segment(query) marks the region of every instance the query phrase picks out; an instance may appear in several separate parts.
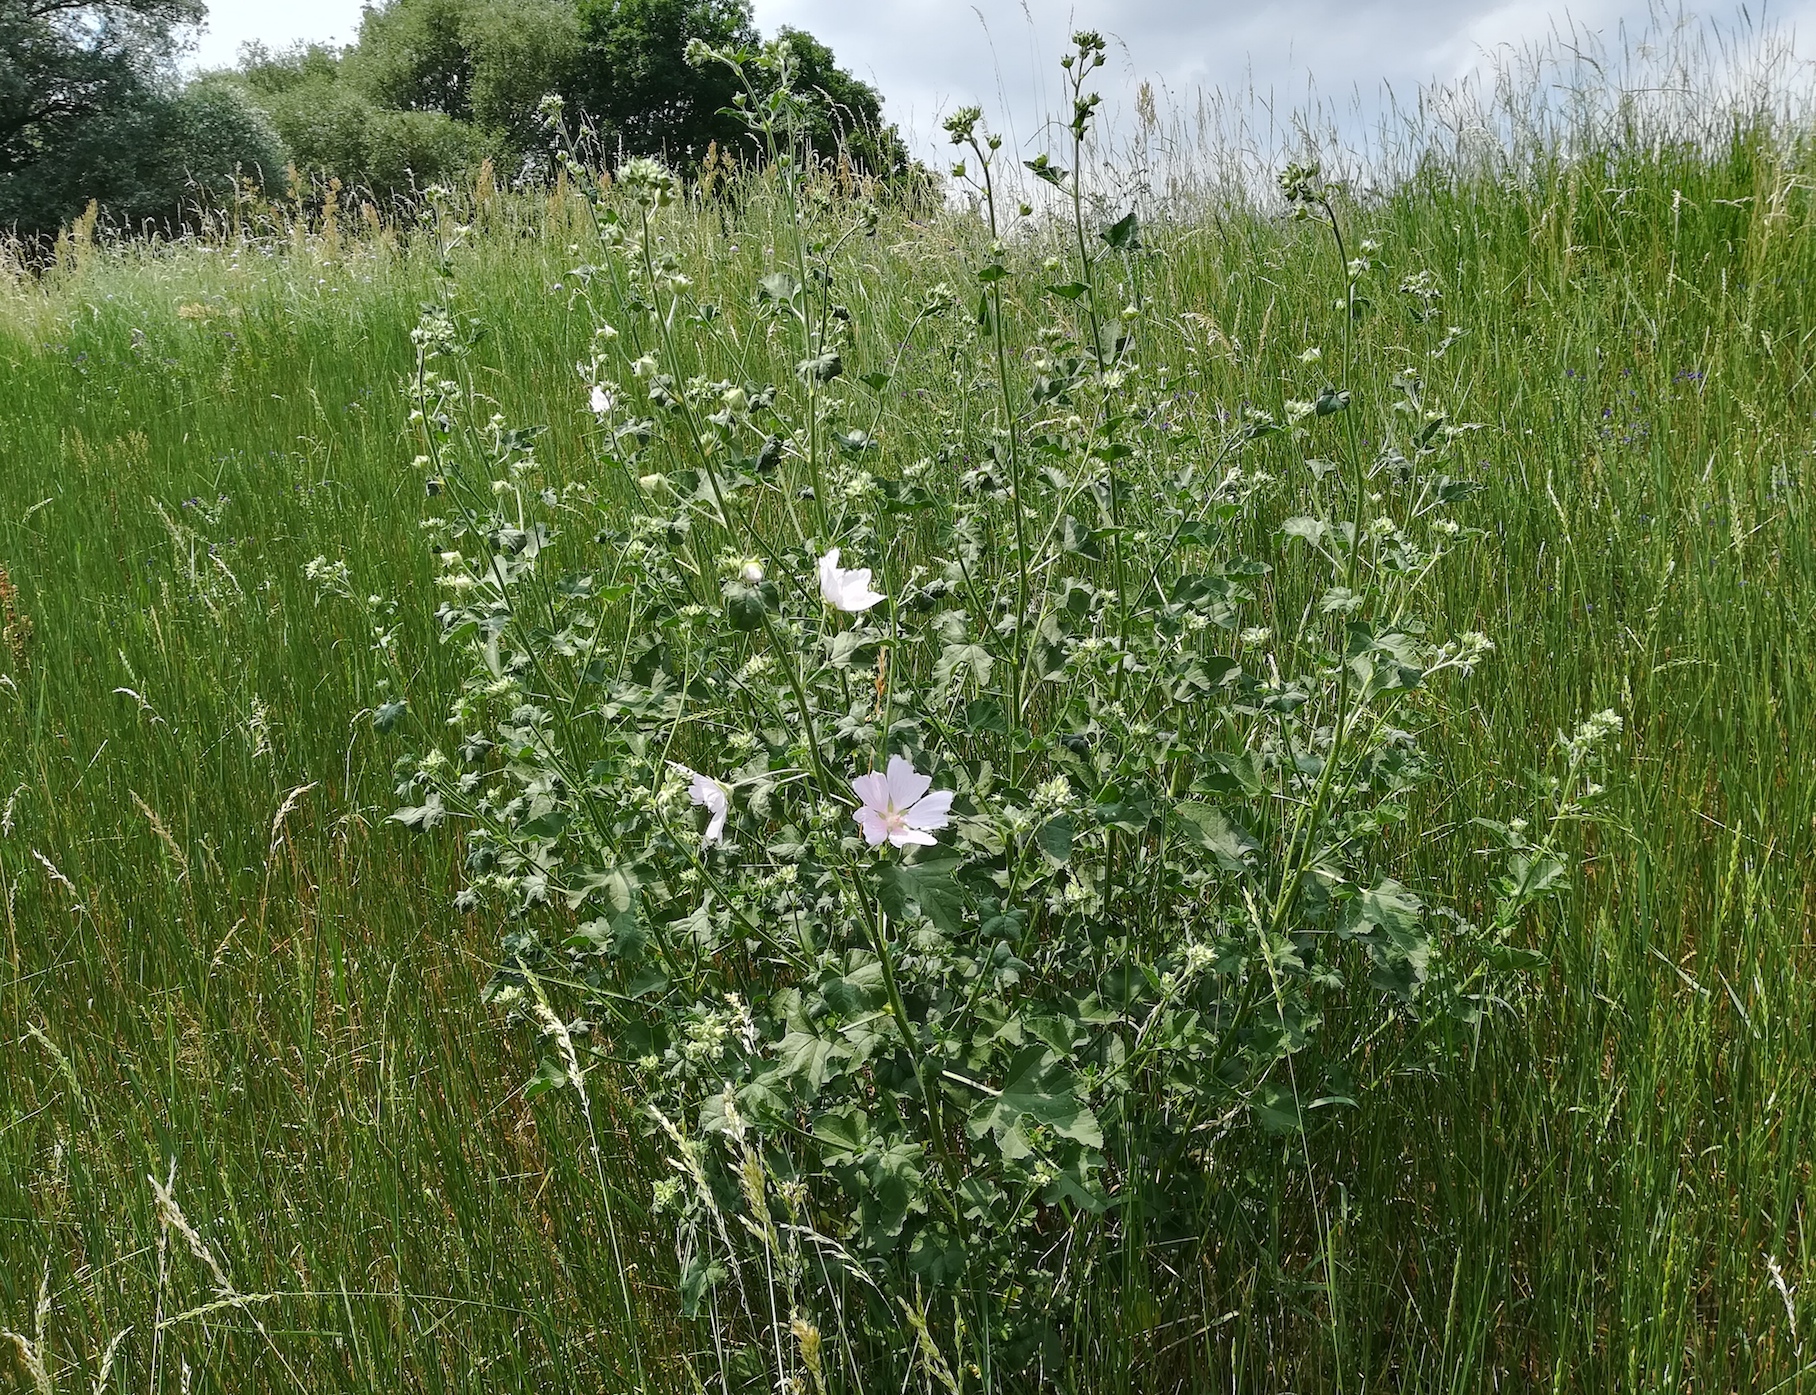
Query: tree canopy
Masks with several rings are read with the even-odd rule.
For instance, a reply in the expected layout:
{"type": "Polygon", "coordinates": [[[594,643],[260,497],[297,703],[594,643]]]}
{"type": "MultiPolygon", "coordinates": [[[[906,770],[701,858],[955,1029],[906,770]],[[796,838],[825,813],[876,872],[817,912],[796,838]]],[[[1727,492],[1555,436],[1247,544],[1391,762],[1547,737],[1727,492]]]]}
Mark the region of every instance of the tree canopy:
{"type": "Polygon", "coordinates": [[[238,86],[212,79],[180,86],[173,71],[189,27],[203,16],[200,0],[0,0],[0,226],[34,236],[53,232],[92,200],[104,202],[117,222],[172,217],[188,192],[202,183],[230,184],[240,174],[256,179],[280,174],[287,156],[271,121],[238,86]]]}
{"type": "MultiPolygon", "coordinates": [[[[337,177],[380,198],[457,176],[489,158],[504,178],[546,176],[552,150],[538,113],[543,96],[556,93],[609,159],[654,155],[684,170],[699,163],[711,145],[742,159],[759,154],[732,107],[743,83],[724,63],[688,61],[696,40],[720,51],[754,52],[762,42],[748,0],[383,0],[365,9],[356,41],[346,47],[247,45],[236,68],[179,82],[176,66],[190,28],[203,17],[202,0],[0,0],[0,224],[29,232],[52,231],[96,198],[116,221],[177,220],[185,197],[201,185],[277,181],[290,163],[309,177],[337,177]]],[[[796,140],[825,156],[841,150],[873,173],[889,174],[907,165],[905,147],[883,118],[881,96],[838,65],[831,49],[802,29],[782,28],[774,41],[786,55],[803,120],[796,140]]],[[[749,68],[759,99],[776,80],[770,68],[749,68]]]]}

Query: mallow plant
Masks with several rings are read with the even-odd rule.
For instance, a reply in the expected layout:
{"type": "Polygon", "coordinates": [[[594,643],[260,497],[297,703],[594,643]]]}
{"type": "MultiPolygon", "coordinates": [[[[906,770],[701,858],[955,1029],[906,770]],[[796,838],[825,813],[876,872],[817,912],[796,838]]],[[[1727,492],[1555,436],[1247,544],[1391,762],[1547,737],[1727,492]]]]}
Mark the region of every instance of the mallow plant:
{"type": "MultiPolygon", "coordinates": [[[[754,75],[739,106],[766,161],[743,210],[776,253],[751,295],[717,289],[673,254],[690,193],[662,166],[635,160],[608,178],[567,156],[596,231],[596,257],[572,272],[597,329],[576,390],[597,422],[593,468],[549,479],[532,430],[490,411],[456,287],[421,319],[412,391],[444,593],[437,620],[468,676],[426,748],[399,765],[400,823],[465,841],[464,908],[503,927],[489,999],[552,1037],[539,1087],[607,1090],[641,1117],[662,1167],[647,1201],[676,1235],[675,1301],[704,1324],[712,1385],[729,1389],[1019,1389],[1060,1371],[1103,1265],[1125,1265],[1200,1192],[1236,1132],[1298,1133],[1354,1101],[1354,1072],[1323,1026],[1340,1009],[1346,1035],[1426,1050],[1502,1002],[1506,975],[1537,962],[1517,933],[1534,902],[1566,885],[1560,833],[1591,808],[1597,746],[1619,723],[1606,713],[1562,741],[1526,820],[1446,832],[1498,850],[1463,912],[1404,872],[1434,760],[1421,742],[1493,646],[1432,610],[1432,578],[1492,541],[1452,516],[1471,488],[1453,460],[1462,433],[1409,377],[1360,383],[1348,349],[1318,364],[1325,386],[1275,415],[1231,402],[1181,440],[1178,397],[1148,353],[1142,226],[1102,212],[1083,181],[1103,40],[1081,32],[1064,63],[1072,108],[1068,147],[1013,170],[974,109],[947,122],[983,231],[968,287],[938,286],[906,332],[948,356],[971,387],[938,459],[904,459],[886,392],[900,354],[853,324],[852,257],[879,221],[866,196],[819,172],[795,138],[787,50],[694,56],[754,75]]],[[[1342,201],[1310,165],[1283,175],[1284,206],[1331,234],[1331,334],[1347,344],[1371,250],[1343,246],[1342,201]]]]}

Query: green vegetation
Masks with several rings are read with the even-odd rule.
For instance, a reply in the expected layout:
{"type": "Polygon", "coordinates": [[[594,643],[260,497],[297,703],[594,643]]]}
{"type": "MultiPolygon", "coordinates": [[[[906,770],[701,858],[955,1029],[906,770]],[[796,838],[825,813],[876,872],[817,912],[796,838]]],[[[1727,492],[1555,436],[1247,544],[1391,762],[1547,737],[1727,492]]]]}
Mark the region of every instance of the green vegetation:
{"type": "MultiPolygon", "coordinates": [[[[636,156],[657,156],[684,170],[757,158],[742,122],[724,113],[737,89],[721,65],[690,63],[689,44],[756,51],[763,43],[747,0],[388,0],[364,10],[357,40],[344,48],[303,44],[277,51],[249,44],[235,68],[182,79],[175,62],[205,7],[196,0],[7,0],[0,4],[0,230],[46,239],[96,201],[109,225],[134,231],[190,228],[247,193],[288,191],[294,173],[311,189],[337,179],[353,197],[387,204],[439,181],[471,181],[488,160],[496,183],[541,182],[553,174],[553,149],[537,115],[543,97],[557,94],[607,167],[636,156]]],[[[803,30],[782,26],[772,38],[790,57],[802,109],[796,144],[825,158],[846,157],[867,173],[886,175],[909,168],[905,145],[882,115],[882,95],[838,66],[831,50],[803,30]]]]}
{"type": "Polygon", "coordinates": [[[287,155],[271,123],[239,86],[208,77],[179,88],[171,74],[183,27],[199,19],[203,8],[194,0],[105,0],[91,4],[44,0],[9,0],[0,6],[0,228],[30,234],[53,233],[93,199],[105,199],[114,224],[135,229],[146,219],[165,226],[177,216],[180,202],[233,190],[236,171],[280,173],[287,155]]]}
{"type": "MultiPolygon", "coordinates": [[[[75,239],[46,280],[15,279],[0,310],[0,798],[0,1320],[67,1390],[90,1384],[110,1351],[122,1386],[239,1390],[625,1389],[632,1360],[587,1128],[572,1090],[552,1090],[537,1034],[479,1001],[499,959],[499,916],[457,911],[459,840],[391,824],[395,759],[425,739],[465,675],[423,601],[438,571],[408,417],[421,306],[443,300],[485,327],[467,365],[507,422],[543,422],[541,473],[643,509],[588,401],[597,317],[628,325],[622,290],[572,274],[593,229],[580,199],[480,191],[400,227],[248,222],[237,238],[153,249],[75,239]],[[304,570],[318,556],[345,563],[353,599],[323,598],[304,570]],[[157,1194],[169,1190],[217,1275],[157,1194]]],[[[1334,201],[1347,235],[1375,243],[1354,273],[1353,377],[1364,438],[1396,421],[1379,386],[1416,369],[1424,405],[1471,424],[1448,470],[1481,486],[1456,512],[1483,536],[1432,578],[1433,625],[1488,633],[1497,649],[1420,731],[1442,772],[1385,832],[1398,878],[1485,922],[1494,914],[1481,818],[1512,819],[1559,738],[1591,710],[1623,715],[1599,818],[1571,837],[1571,892],[1517,928],[1546,967],[1500,981],[1509,1001],[1434,1058],[1406,1054],[1403,1027],[1339,1010],[1324,1031],[1367,1088],[1283,1135],[1235,1119],[1217,1138],[1177,1240],[1105,1270],[1071,1334],[1062,1389],[1808,1389],[1813,1377],[1804,1235],[1816,1022],[1809,947],[1816,743],[1803,701],[1816,663],[1807,482],[1816,462],[1816,396],[1802,342],[1816,304],[1812,148],[1792,124],[1712,104],[1700,127],[1655,129],[1631,112],[1503,161],[1435,158],[1383,193],[1334,201]]],[[[1140,277],[1140,357],[1167,378],[1169,458],[1214,460],[1247,406],[1285,422],[1343,370],[1345,277],[1325,230],[1262,200],[1225,199],[1195,217],[1151,218],[1101,275],[1140,277]]],[[[865,470],[889,481],[933,458],[918,484],[949,501],[990,436],[998,386],[975,352],[976,272],[998,263],[975,217],[881,208],[876,229],[825,253],[851,320],[833,393],[876,414],[865,470]],[[965,306],[909,333],[938,285],[958,289],[965,306]]],[[[669,1222],[648,1212],[668,1146],[647,1132],[625,1078],[595,1066],[588,1086],[651,1369],[671,1373],[711,1335],[677,1318],[669,1222]]],[[[734,324],[771,299],[793,222],[781,180],[745,173],[726,197],[697,191],[661,214],[662,253],[734,324]]],[[[1037,218],[1003,252],[985,316],[1033,327],[1071,314],[1045,291],[1071,228],[1037,218]]],[[[1344,440],[1271,432],[1238,449],[1272,479],[1268,519],[1301,513],[1344,440]]],[[[801,195],[828,249],[854,210],[831,174],[801,195]]],[[[907,526],[863,561],[895,567],[930,548],[907,526]]],[[[798,351],[785,338],[752,376],[790,381],[798,351]]]]}

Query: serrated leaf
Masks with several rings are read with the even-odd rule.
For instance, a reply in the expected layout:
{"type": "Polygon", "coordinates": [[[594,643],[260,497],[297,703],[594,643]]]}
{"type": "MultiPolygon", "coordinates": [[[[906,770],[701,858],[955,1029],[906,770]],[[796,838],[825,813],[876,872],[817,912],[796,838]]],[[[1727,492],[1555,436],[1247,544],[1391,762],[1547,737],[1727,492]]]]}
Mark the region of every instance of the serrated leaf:
{"type": "Polygon", "coordinates": [[[1260,844],[1243,828],[1214,806],[1195,803],[1183,803],[1176,806],[1176,812],[1195,843],[1210,853],[1222,869],[1232,872],[1248,871],[1254,856],[1260,849],[1260,844]]]}
{"type": "Polygon", "coordinates": [[[889,915],[899,921],[910,922],[917,915],[923,915],[938,928],[956,934],[964,925],[965,900],[954,875],[960,861],[955,857],[946,857],[912,864],[895,862],[883,864],[879,873],[879,900],[889,915]]]}
{"type": "Polygon", "coordinates": [[[850,1056],[851,1049],[841,1041],[824,1038],[812,1033],[793,1031],[784,1036],[777,1048],[776,1058],[778,1074],[785,1078],[800,1078],[805,1080],[810,1091],[816,1093],[834,1071],[835,1063],[850,1056]]]}
{"type": "Polygon", "coordinates": [[[1103,555],[1096,532],[1068,514],[1062,521],[1062,545],[1065,551],[1094,560],[1102,560],[1103,555]]]}
{"type": "Polygon", "coordinates": [[[389,819],[407,827],[428,831],[439,825],[446,817],[440,792],[430,791],[422,805],[403,807],[393,812],[389,819]]]}
{"type": "Polygon", "coordinates": [[[1044,1043],[1027,1046],[1010,1062],[1001,1094],[982,1102],[971,1114],[967,1125],[973,1139],[993,1134],[1007,1157],[1012,1148],[1024,1148],[1027,1140],[1021,1130],[1022,1120],[1030,1120],[1090,1149],[1101,1148],[1104,1139],[1096,1115],[1078,1100],[1072,1089],[1071,1074],[1044,1043]]]}
{"type": "Polygon", "coordinates": [[[735,579],[725,583],[723,590],[728,618],[734,628],[740,631],[753,631],[762,627],[766,612],[772,612],[779,608],[780,593],[776,583],[767,579],[754,585],[735,579]]]}
{"type": "Polygon", "coordinates": [[[843,371],[842,357],[836,352],[829,351],[802,361],[797,366],[797,374],[805,380],[809,379],[822,384],[830,382],[840,376],[843,371]]]}
{"type": "Polygon", "coordinates": [[[1300,1132],[1303,1128],[1302,1113],[1298,1099],[1292,1091],[1272,1082],[1264,1082],[1256,1091],[1250,1102],[1251,1113],[1262,1128],[1271,1133],[1282,1135],[1300,1132]]]}

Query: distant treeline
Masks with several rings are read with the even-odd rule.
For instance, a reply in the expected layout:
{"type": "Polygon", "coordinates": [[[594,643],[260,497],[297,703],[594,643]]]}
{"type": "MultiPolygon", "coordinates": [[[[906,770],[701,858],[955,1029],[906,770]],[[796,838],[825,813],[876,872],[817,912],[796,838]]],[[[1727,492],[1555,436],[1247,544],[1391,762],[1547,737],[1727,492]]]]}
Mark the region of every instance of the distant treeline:
{"type": "MultiPolygon", "coordinates": [[[[742,120],[727,112],[743,85],[724,64],[688,62],[689,44],[755,49],[761,41],[747,0],[386,0],[365,10],[356,42],[346,46],[244,47],[237,67],[181,78],[177,67],[190,29],[205,16],[201,0],[0,0],[0,227],[28,237],[54,233],[95,200],[115,225],[171,228],[199,206],[246,189],[278,191],[292,178],[339,181],[382,200],[471,171],[487,160],[502,177],[537,180],[551,172],[553,147],[538,108],[549,93],[563,98],[567,122],[607,161],[652,154],[686,170],[712,149],[735,161],[758,153],[742,120]]],[[[880,93],[838,66],[831,50],[805,31],[783,27],[773,37],[789,54],[792,87],[801,97],[798,142],[822,155],[841,153],[870,175],[888,176],[909,168],[904,143],[882,119],[880,93]]],[[[753,68],[760,98],[774,77],[753,68]]]]}

